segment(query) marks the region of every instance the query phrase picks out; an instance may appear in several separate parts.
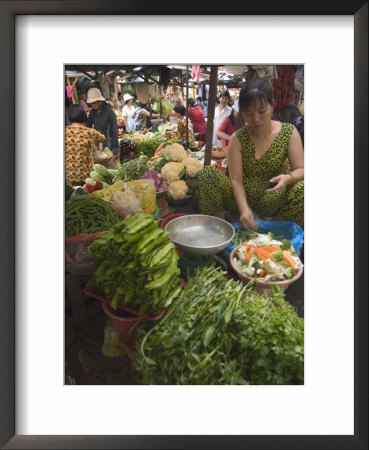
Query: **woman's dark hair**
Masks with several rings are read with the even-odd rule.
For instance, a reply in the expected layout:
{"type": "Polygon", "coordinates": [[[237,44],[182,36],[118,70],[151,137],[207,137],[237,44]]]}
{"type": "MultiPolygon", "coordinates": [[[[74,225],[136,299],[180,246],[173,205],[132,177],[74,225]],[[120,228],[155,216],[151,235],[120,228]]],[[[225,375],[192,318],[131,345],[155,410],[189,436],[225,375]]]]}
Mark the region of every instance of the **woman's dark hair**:
{"type": "Polygon", "coordinates": [[[272,85],[269,81],[262,79],[254,79],[246,83],[246,84],[241,90],[239,96],[239,109],[242,111],[248,110],[249,106],[258,101],[264,104],[269,103],[272,107],[274,98],[272,85]]]}
{"type": "Polygon", "coordinates": [[[301,116],[301,114],[299,110],[296,106],[292,105],[288,105],[288,106],[283,107],[276,111],[273,115],[273,119],[279,121],[289,123],[293,123],[293,122],[297,117],[301,116]]]}
{"type": "Polygon", "coordinates": [[[233,127],[235,126],[235,122],[236,120],[234,116],[234,110],[233,107],[231,113],[228,117],[233,127]]]}
{"type": "Polygon", "coordinates": [[[195,99],[193,98],[189,98],[188,100],[188,104],[192,107],[194,107],[196,103],[195,99]]]}
{"type": "Polygon", "coordinates": [[[225,96],[229,98],[231,98],[230,95],[229,91],[228,90],[224,90],[220,93],[219,98],[223,96],[225,96]]]}
{"type": "Polygon", "coordinates": [[[85,111],[81,105],[77,104],[72,104],[74,105],[70,105],[68,113],[68,119],[72,122],[84,124],[87,120],[87,115],[85,111]]]}
{"type": "Polygon", "coordinates": [[[131,100],[133,99],[129,99],[125,101],[124,104],[127,105],[128,104],[130,100],[131,100]]]}
{"type": "Polygon", "coordinates": [[[120,99],[118,98],[123,97],[123,93],[122,92],[118,92],[120,93],[117,93],[117,98],[120,99]]]}
{"type": "Polygon", "coordinates": [[[182,116],[185,116],[186,112],[186,109],[184,105],[178,104],[174,107],[174,111],[178,113],[182,116]]]}
{"type": "Polygon", "coordinates": [[[279,121],[293,124],[299,132],[302,142],[304,147],[304,118],[299,110],[296,106],[292,105],[287,106],[283,107],[276,111],[273,115],[273,119],[279,121]]]}

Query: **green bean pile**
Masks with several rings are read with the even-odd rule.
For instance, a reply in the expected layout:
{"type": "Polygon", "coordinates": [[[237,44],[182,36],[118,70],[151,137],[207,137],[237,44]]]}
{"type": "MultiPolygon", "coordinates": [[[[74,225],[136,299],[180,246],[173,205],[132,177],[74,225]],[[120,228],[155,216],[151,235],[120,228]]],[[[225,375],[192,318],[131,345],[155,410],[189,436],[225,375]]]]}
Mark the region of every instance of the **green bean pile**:
{"type": "Polygon", "coordinates": [[[66,201],[65,208],[65,232],[67,237],[80,234],[88,234],[108,230],[114,225],[124,219],[113,209],[110,203],[92,195],[85,196],[79,196],[66,201]]]}

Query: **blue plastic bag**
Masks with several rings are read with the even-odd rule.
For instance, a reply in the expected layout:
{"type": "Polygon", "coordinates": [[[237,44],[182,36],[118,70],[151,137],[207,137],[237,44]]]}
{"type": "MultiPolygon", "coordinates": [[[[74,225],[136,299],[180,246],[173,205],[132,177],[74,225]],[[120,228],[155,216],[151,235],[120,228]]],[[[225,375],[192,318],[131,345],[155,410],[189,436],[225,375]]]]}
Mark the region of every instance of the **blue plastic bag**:
{"type": "MultiPolygon", "coordinates": [[[[302,228],[294,222],[274,221],[269,221],[257,220],[256,223],[257,227],[255,231],[259,233],[266,234],[271,231],[277,240],[287,239],[291,242],[298,256],[300,257],[300,251],[302,247],[304,240],[304,232],[302,228]]],[[[223,252],[228,256],[235,247],[231,242],[223,252]]],[[[242,227],[239,222],[235,222],[231,224],[236,230],[242,227]]]]}

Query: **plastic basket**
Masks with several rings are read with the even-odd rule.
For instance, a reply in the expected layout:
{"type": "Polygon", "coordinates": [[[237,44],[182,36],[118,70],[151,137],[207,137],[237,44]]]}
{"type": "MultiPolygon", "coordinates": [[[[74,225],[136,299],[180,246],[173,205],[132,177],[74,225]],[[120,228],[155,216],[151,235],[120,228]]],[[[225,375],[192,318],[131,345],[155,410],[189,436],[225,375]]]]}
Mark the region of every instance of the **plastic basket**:
{"type": "MultiPolygon", "coordinates": [[[[68,237],[65,238],[65,255],[66,269],[71,272],[79,274],[84,273],[92,273],[94,269],[93,260],[88,254],[88,248],[95,239],[100,235],[107,232],[108,230],[87,234],[81,234],[68,237]]],[[[125,219],[130,216],[119,208],[113,207],[120,216],[125,219]]]]}
{"type": "MultiPolygon", "coordinates": [[[[270,221],[258,220],[256,222],[257,226],[256,231],[259,233],[266,234],[271,231],[277,240],[287,239],[291,242],[298,256],[300,257],[300,253],[304,242],[304,232],[302,228],[297,224],[293,222],[279,221],[270,221]]],[[[235,246],[234,244],[230,243],[224,251],[225,255],[228,256],[230,255],[235,246]]],[[[242,227],[239,222],[231,223],[236,230],[242,227]]]]}

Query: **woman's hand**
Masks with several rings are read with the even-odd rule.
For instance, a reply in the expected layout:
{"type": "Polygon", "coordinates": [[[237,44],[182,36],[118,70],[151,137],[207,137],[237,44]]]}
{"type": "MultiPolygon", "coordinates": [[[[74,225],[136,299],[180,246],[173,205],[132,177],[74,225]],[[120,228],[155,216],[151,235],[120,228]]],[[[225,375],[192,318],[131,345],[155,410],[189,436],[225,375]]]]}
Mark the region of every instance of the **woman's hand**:
{"type": "Polygon", "coordinates": [[[252,230],[256,229],[256,225],[254,220],[254,216],[252,210],[249,208],[241,212],[240,217],[240,222],[243,228],[248,229],[252,229],[252,230]]]}
{"type": "Polygon", "coordinates": [[[291,183],[291,176],[286,174],[282,174],[277,176],[270,179],[269,181],[275,183],[277,183],[274,187],[270,189],[266,189],[266,192],[271,193],[277,193],[279,192],[291,183]]]}

